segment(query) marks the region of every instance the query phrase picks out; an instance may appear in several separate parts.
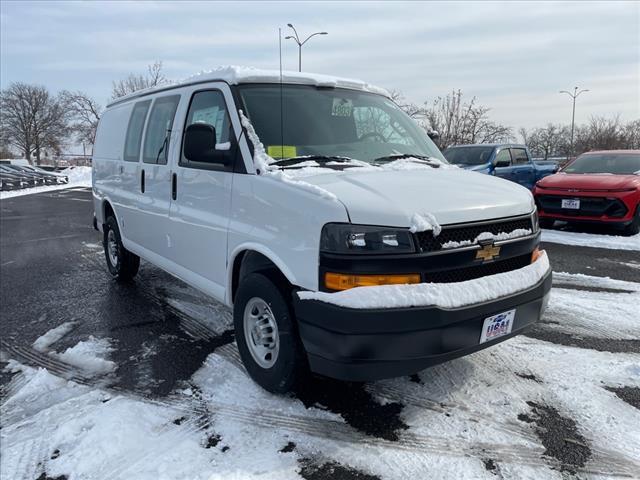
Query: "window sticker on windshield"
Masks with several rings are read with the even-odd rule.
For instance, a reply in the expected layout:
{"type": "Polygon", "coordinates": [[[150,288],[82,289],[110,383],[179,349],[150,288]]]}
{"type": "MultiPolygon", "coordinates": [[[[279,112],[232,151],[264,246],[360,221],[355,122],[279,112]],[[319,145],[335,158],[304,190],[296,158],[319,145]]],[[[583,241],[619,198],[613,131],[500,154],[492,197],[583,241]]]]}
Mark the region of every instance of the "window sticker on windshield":
{"type": "Polygon", "coordinates": [[[271,145],[267,147],[267,154],[273,158],[291,158],[297,156],[297,150],[296,146],[280,145],[271,145]]]}
{"type": "Polygon", "coordinates": [[[353,103],[351,100],[340,98],[333,98],[332,116],[345,117],[351,117],[353,110],[353,103]]]}

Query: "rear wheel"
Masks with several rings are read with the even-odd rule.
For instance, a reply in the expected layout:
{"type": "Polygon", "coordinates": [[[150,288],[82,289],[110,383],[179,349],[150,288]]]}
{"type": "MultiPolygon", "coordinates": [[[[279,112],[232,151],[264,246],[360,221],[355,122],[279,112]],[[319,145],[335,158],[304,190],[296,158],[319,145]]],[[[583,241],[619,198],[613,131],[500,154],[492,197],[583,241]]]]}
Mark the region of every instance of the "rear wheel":
{"type": "Polygon", "coordinates": [[[547,218],[540,218],[539,220],[539,224],[540,228],[549,229],[550,229],[554,226],[555,220],[547,218]]]}
{"type": "Polygon", "coordinates": [[[130,252],[123,246],[117,222],[113,216],[108,217],[104,226],[104,234],[103,243],[107,265],[110,273],[119,280],[129,280],[133,278],[139,270],[140,258],[136,255],[130,252]]]}
{"type": "Polygon", "coordinates": [[[290,391],[308,372],[306,358],[297,331],[291,307],[283,291],[268,277],[259,273],[252,273],[243,278],[237,292],[234,304],[234,323],[238,348],[245,367],[252,379],[266,390],[275,393],[284,393],[290,391]]]}

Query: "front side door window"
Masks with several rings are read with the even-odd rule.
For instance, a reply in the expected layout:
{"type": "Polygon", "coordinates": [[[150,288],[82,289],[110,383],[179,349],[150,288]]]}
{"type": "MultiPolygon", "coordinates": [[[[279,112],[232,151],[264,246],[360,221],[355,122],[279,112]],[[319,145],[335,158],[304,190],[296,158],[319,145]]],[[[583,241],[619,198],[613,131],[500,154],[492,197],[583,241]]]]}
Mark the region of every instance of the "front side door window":
{"type": "Polygon", "coordinates": [[[509,149],[503,149],[498,152],[496,156],[495,161],[496,166],[501,167],[506,167],[511,165],[511,157],[509,151],[509,149]]]}

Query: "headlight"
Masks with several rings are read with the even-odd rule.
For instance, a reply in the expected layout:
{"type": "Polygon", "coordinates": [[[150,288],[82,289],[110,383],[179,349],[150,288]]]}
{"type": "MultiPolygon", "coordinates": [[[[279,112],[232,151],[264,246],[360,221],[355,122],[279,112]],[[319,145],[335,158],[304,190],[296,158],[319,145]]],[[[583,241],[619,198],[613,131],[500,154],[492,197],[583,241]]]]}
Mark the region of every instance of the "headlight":
{"type": "Polygon", "coordinates": [[[320,247],[321,251],[330,253],[353,254],[389,254],[412,253],[416,252],[411,232],[407,230],[380,227],[345,224],[326,224],[323,228],[321,236],[320,247]]]}

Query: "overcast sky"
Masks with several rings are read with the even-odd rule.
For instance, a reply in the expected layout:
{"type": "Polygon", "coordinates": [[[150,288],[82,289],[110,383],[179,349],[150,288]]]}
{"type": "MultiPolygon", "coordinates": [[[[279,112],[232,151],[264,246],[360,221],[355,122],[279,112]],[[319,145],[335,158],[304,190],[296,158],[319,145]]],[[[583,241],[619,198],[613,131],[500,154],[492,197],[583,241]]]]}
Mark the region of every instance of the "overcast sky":
{"type": "MultiPolygon", "coordinates": [[[[303,49],[303,70],[355,78],[403,92],[408,99],[419,103],[459,88],[492,109],[492,118],[515,128],[571,121],[571,99],[557,91],[577,86],[591,90],[579,98],[575,121],[584,122],[591,114],[620,115],[625,121],[640,118],[640,2],[455,2],[429,3],[365,2],[347,3],[329,2],[235,3],[181,2],[33,2],[1,0],[1,64],[0,81],[3,88],[15,81],[43,84],[55,91],[62,89],[84,90],[104,104],[110,95],[111,81],[143,70],[155,60],[163,60],[167,77],[177,80],[213,66],[231,64],[278,68],[278,26],[288,35],[287,23],[294,23],[301,35],[321,30],[329,31],[329,36],[314,37],[303,49]]],[[[283,41],[284,69],[297,69],[297,47],[292,41],[283,41]]]]}

